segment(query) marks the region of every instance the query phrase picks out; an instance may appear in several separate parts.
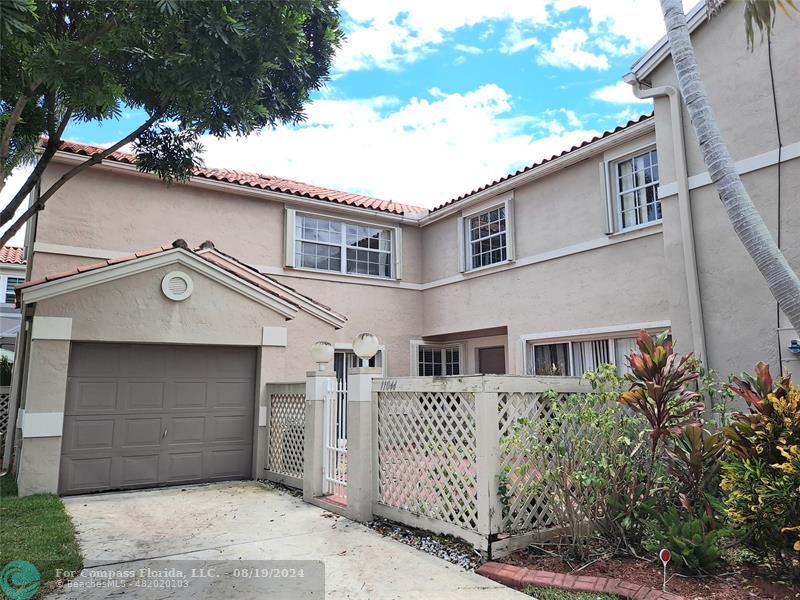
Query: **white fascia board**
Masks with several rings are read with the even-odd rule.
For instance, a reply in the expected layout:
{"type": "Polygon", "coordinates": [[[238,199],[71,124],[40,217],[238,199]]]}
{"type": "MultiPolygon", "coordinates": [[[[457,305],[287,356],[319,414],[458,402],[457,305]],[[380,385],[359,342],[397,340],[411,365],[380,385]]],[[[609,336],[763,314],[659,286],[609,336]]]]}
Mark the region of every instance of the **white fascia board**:
{"type": "Polygon", "coordinates": [[[70,276],[57,280],[42,283],[22,290],[23,303],[31,303],[95,285],[112,281],[171,264],[180,263],[205,275],[218,283],[236,291],[256,302],[276,311],[287,319],[292,319],[296,316],[298,309],[289,303],[229,273],[223,269],[181,248],[170,250],[70,276]]]}
{"type": "Polygon", "coordinates": [[[632,139],[655,131],[655,118],[649,118],[589,144],[583,148],[579,148],[519,175],[513,176],[504,181],[456,202],[440,210],[428,214],[422,218],[420,222],[421,226],[425,226],[452,215],[466,210],[473,205],[488,199],[511,191],[538,179],[545,177],[586,159],[591,156],[603,153],[608,149],[632,139]]]}

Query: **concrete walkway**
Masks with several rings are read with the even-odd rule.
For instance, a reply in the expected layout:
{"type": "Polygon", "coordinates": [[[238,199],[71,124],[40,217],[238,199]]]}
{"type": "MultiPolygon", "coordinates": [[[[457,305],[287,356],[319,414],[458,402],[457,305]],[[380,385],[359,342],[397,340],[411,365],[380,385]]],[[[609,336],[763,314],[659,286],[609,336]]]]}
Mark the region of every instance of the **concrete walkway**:
{"type": "MultiPolygon", "coordinates": [[[[72,586],[56,594],[60,598],[226,598],[321,598],[321,594],[302,594],[298,582],[270,580],[232,571],[230,565],[263,568],[271,565],[225,561],[303,560],[324,562],[326,598],[365,599],[476,599],[519,600],[529,597],[405,545],[386,538],[361,525],[323,511],[285,493],[251,482],[238,482],[64,498],[64,502],[74,521],[85,560],[85,569],[72,586]],[[189,577],[188,588],[179,583],[187,570],[188,559],[195,573],[208,574],[210,568],[215,569],[212,577],[189,577]],[[158,577],[143,574],[142,568],[161,571],[158,577]],[[169,568],[181,570],[178,575],[169,568]]],[[[314,565],[304,563],[309,585],[314,565]]]]}

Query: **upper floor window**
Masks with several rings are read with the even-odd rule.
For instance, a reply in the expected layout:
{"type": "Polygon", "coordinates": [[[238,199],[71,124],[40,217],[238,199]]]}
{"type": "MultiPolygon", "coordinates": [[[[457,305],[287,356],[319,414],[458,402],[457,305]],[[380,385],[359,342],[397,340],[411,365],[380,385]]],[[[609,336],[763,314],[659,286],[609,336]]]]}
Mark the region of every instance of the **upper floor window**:
{"type": "Polygon", "coordinates": [[[457,346],[446,347],[430,346],[417,346],[417,376],[424,376],[460,375],[460,348],[457,346]]]}
{"type": "Polygon", "coordinates": [[[389,278],[393,276],[393,229],[377,227],[322,218],[298,213],[295,219],[295,255],[294,266],[346,274],[355,274],[389,278]]]}
{"type": "Polygon", "coordinates": [[[616,163],[614,169],[616,177],[616,208],[617,228],[621,230],[661,220],[662,216],[661,204],[658,198],[659,171],[657,153],[654,149],[616,163]]]}
{"type": "Polygon", "coordinates": [[[508,257],[507,223],[506,218],[506,205],[501,205],[485,212],[472,216],[465,219],[467,251],[466,253],[468,270],[476,269],[487,266],[507,261],[508,257]]]}
{"type": "Polygon", "coordinates": [[[24,282],[24,277],[18,277],[8,276],[6,279],[5,300],[5,303],[10,304],[14,304],[16,300],[15,295],[15,287],[20,284],[24,282]]]}

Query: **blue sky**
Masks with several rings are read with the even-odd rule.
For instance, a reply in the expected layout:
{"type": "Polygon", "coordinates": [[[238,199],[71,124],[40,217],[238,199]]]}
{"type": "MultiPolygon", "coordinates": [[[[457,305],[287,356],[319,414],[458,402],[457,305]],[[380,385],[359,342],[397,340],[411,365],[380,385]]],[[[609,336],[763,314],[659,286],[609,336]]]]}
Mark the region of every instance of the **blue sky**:
{"type": "MultiPolygon", "coordinates": [[[[307,122],[297,127],[280,127],[243,138],[205,139],[204,164],[272,174],[425,206],[434,206],[520,167],[549,156],[652,109],[650,102],[638,103],[621,79],[634,61],[664,34],[657,0],[344,0],[340,4],[347,39],[337,55],[330,82],[309,103],[307,122]]],[[[64,137],[94,144],[111,144],[144,120],[143,114],[127,110],[121,119],[105,123],[72,124],[64,137]]]]}

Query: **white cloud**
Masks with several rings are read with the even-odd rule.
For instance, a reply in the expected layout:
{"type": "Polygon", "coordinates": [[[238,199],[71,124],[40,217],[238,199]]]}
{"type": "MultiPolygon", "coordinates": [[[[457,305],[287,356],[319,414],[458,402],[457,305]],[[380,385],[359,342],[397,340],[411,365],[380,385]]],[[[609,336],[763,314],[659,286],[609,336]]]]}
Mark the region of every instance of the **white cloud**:
{"type": "Polygon", "coordinates": [[[531,24],[542,24],[547,22],[546,6],[551,0],[496,0],[489,2],[482,0],[463,0],[457,3],[435,0],[343,0],[339,7],[343,11],[347,38],[335,58],[334,69],[340,71],[351,71],[372,68],[396,69],[405,64],[416,62],[445,41],[446,35],[461,28],[502,20],[531,24]]]}
{"type": "Polygon", "coordinates": [[[460,44],[456,44],[453,49],[463,53],[476,55],[483,53],[483,49],[479,47],[470,45],[460,44]]]}
{"type": "Polygon", "coordinates": [[[581,29],[566,29],[558,33],[550,42],[550,49],[542,53],[539,58],[540,62],[553,66],[565,68],[576,68],[582,70],[589,68],[603,70],[609,69],[609,64],[607,58],[604,54],[596,54],[584,49],[588,39],[587,33],[581,29]]]}
{"type": "Polygon", "coordinates": [[[636,103],[649,104],[653,101],[640,99],[633,94],[631,86],[621,80],[620,82],[600,88],[591,93],[591,97],[595,99],[610,103],[619,104],[631,104],[636,103]]]}
{"type": "Polygon", "coordinates": [[[539,45],[538,39],[532,36],[526,36],[521,27],[517,23],[512,22],[507,29],[504,37],[500,44],[499,51],[505,54],[515,54],[531,47],[539,45]]]}
{"type": "Polygon", "coordinates": [[[447,93],[437,88],[430,89],[426,97],[412,99],[404,104],[393,104],[394,99],[334,100],[316,101],[309,106],[307,122],[294,127],[281,127],[242,138],[204,139],[206,164],[267,173],[340,189],[431,207],[493,180],[512,170],[548,157],[594,136],[598,131],[581,127],[574,113],[561,109],[546,111],[542,117],[513,116],[510,94],[497,85],[488,84],[466,93],[447,93]]]}

